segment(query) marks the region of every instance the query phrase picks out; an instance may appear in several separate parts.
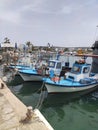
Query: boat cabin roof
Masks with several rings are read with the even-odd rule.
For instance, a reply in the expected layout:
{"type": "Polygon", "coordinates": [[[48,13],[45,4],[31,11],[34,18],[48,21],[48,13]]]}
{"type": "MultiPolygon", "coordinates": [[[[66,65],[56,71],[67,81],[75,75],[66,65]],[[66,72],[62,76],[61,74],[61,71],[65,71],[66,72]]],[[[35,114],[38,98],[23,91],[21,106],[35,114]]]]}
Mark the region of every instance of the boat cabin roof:
{"type": "Polygon", "coordinates": [[[56,60],[50,60],[47,62],[60,62],[62,61],[56,60]]]}
{"type": "Polygon", "coordinates": [[[91,68],[91,64],[84,63],[80,63],[76,62],[73,64],[72,70],[71,68],[71,73],[77,74],[84,73],[89,73],[91,68]]]}
{"type": "Polygon", "coordinates": [[[48,63],[48,67],[51,68],[55,68],[59,69],[60,67],[60,70],[62,66],[62,62],[57,60],[49,60],[48,63]]]}

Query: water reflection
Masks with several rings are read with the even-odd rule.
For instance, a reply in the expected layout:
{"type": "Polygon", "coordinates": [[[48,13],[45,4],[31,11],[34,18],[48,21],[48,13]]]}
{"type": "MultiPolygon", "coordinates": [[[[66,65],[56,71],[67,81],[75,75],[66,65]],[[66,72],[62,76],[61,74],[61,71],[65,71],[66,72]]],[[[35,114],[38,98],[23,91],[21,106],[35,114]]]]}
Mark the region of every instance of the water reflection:
{"type": "MultiPolygon", "coordinates": [[[[40,109],[41,112],[53,127],[55,130],[59,130],[59,129],[63,130],[67,129],[74,130],[78,129],[79,130],[81,129],[86,130],[97,130],[98,128],[98,89],[97,90],[88,94],[84,95],[82,95],[86,93],[85,92],[81,94],[82,93],[76,93],[64,94],[66,93],[60,94],[48,94],[47,91],[42,91],[42,94],[44,94],[44,102],[40,105],[42,105],[40,109]]],[[[39,100],[41,96],[40,97],[41,92],[40,89],[42,85],[42,83],[36,82],[21,82],[23,83],[14,86],[13,84],[10,84],[10,88],[21,101],[28,106],[32,106],[35,108],[37,107],[40,100],[39,100]]]]}
{"type": "Polygon", "coordinates": [[[8,81],[10,82],[7,83],[8,86],[16,86],[22,84],[24,82],[20,75],[16,75],[15,77],[9,77],[12,79],[8,81]]]}
{"type": "Polygon", "coordinates": [[[24,96],[25,95],[29,95],[33,93],[39,93],[40,91],[41,85],[42,87],[42,82],[24,82],[22,85],[21,89],[19,90],[19,94],[24,96]]]}
{"type": "MultiPolygon", "coordinates": [[[[47,97],[44,102],[45,102],[45,105],[50,106],[50,105],[54,106],[66,104],[70,102],[72,102],[79,99],[83,97],[85,97],[84,93],[85,94],[85,90],[84,92],[80,92],[76,93],[78,92],[74,93],[66,93],[52,94],[47,94],[47,97]]],[[[88,95],[91,93],[87,94],[86,95],[87,96],[88,95]]]]}
{"type": "MultiPolygon", "coordinates": [[[[48,94],[46,88],[45,91],[42,91],[41,88],[43,84],[42,82],[23,82],[20,77],[20,80],[18,76],[14,79],[14,80],[9,83],[10,89],[17,95],[19,96],[17,97],[21,97],[21,100],[25,95],[25,97],[30,96],[30,97],[32,96],[35,100],[36,103],[38,100],[39,97],[40,99],[41,90],[44,94],[44,99],[43,106],[47,107],[50,106],[55,106],[67,104],[70,102],[74,101],[80,98],[82,98],[83,101],[85,99],[86,102],[88,100],[84,98],[84,97],[88,97],[87,95],[85,96],[85,93],[87,93],[87,92],[84,91],[84,92],[72,93],[66,93],[52,94],[48,94]],[[37,94],[37,98],[36,100],[36,96],[37,94]]],[[[96,97],[98,97],[98,95],[97,90],[95,91],[94,92],[90,94],[90,92],[88,95],[91,95],[92,98],[89,98],[91,97],[87,98],[95,101],[92,102],[96,101],[96,97]]]]}

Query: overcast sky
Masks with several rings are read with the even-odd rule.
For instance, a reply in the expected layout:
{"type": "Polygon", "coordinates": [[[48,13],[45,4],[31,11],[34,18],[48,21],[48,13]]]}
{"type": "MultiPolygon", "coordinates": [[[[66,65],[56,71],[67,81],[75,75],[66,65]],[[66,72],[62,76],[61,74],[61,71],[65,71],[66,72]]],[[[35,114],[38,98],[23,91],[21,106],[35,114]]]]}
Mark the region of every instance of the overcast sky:
{"type": "Polygon", "coordinates": [[[44,46],[48,44],[46,43],[51,43],[49,44],[54,46],[73,47],[82,47],[80,46],[88,47],[92,46],[98,34],[97,29],[98,29],[97,24],[98,26],[98,0],[0,0],[0,42],[3,42],[5,37],[9,38],[11,42],[15,43],[15,42],[19,43],[17,44],[26,43],[26,41],[30,41],[35,45],[44,46]]]}

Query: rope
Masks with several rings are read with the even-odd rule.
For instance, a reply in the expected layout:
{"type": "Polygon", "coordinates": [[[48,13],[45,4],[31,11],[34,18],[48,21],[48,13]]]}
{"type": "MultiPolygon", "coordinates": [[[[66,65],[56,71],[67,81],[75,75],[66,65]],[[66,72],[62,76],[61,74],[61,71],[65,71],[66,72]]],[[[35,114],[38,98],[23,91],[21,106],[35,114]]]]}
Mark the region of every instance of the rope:
{"type": "Polygon", "coordinates": [[[39,98],[39,100],[35,108],[40,109],[44,100],[45,94],[44,85],[44,81],[41,87],[41,92],[39,98]],[[44,90],[44,91],[43,92],[43,90],[44,90]]]}

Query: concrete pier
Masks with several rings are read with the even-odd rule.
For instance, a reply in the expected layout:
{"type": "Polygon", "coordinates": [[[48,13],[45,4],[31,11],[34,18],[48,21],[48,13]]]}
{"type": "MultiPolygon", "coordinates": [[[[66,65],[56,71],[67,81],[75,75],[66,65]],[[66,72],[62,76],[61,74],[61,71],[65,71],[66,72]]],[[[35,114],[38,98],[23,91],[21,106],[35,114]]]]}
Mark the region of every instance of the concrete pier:
{"type": "Polygon", "coordinates": [[[27,116],[26,114],[28,109],[29,108],[25,106],[8,88],[4,82],[0,79],[0,130],[53,130],[53,128],[51,126],[43,116],[38,109],[32,110],[32,117],[29,121],[25,122],[24,123],[24,118],[25,120],[27,116]]]}

